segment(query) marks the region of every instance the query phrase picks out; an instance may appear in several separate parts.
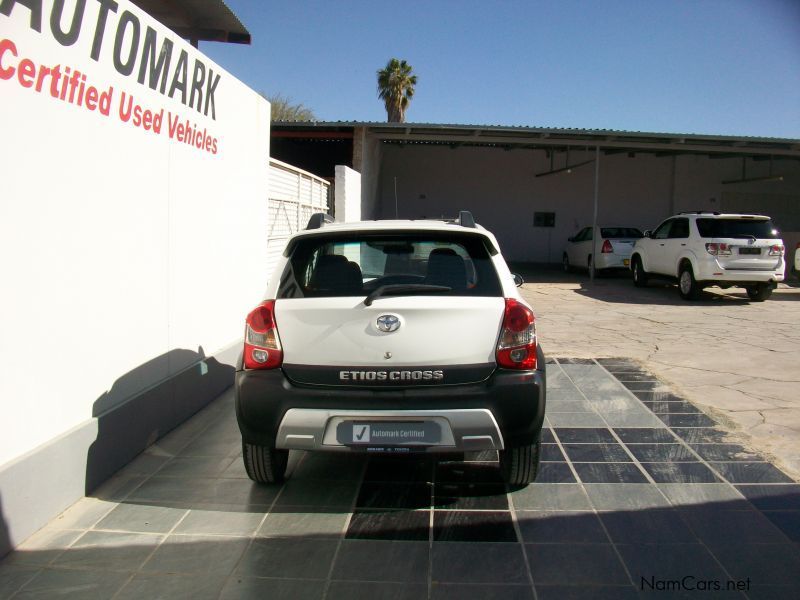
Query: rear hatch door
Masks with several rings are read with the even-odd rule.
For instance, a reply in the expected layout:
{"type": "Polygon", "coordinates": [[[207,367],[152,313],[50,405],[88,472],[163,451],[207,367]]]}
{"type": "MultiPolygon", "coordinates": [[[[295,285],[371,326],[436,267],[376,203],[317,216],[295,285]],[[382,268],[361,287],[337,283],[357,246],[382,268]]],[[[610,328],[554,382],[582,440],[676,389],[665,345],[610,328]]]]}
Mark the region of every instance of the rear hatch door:
{"type": "Polygon", "coordinates": [[[719,252],[716,258],[721,267],[726,270],[763,271],[770,271],[780,268],[781,256],[771,252],[773,246],[782,245],[779,232],[767,217],[727,217],[711,219],[697,219],[698,231],[706,244],[728,245],[729,253],[719,252]]]}

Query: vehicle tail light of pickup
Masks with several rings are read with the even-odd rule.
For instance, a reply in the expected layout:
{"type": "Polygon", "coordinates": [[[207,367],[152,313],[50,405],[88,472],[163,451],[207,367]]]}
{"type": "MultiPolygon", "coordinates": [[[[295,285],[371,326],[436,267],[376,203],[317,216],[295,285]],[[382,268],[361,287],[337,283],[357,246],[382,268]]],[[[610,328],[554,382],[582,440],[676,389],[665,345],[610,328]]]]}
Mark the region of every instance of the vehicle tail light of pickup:
{"type": "Polygon", "coordinates": [[[283,357],[282,349],[274,316],[275,300],[270,300],[264,302],[247,315],[244,348],[244,366],[249,369],[273,369],[281,366],[283,357]]]}
{"type": "Polygon", "coordinates": [[[728,256],[732,254],[732,251],[730,245],[726,243],[706,243],[705,246],[708,253],[714,256],[728,256]]]}
{"type": "Polygon", "coordinates": [[[602,245],[601,253],[613,253],[613,248],[611,243],[607,238],[602,245]]]}
{"type": "Polygon", "coordinates": [[[773,245],[770,247],[769,254],[771,256],[783,256],[785,249],[783,245],[773,245]]]}
{"type": "Polygon", "coordinates": [[[533,312],[523,304],[512,298],[506,298],[504,318],[496,352],[496,358],[498,365],[504,368],[523,370],[535,369],[537,364],[537,357],[535,319],[533,312]]]}

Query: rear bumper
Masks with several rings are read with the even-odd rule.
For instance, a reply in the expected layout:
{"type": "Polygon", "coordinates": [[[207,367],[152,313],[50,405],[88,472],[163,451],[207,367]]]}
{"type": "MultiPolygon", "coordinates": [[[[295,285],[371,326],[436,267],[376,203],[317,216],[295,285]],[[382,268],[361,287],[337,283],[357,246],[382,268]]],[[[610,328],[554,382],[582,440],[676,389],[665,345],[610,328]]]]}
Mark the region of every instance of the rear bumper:
{"type": "Polygon", "coordinates": [[[410,450],[436,452],[496,449],[533,443],[539,438],[544,418],[546,395],[546,380],[543,357],[540,350],[540,370],[518,372],[498,369],[486,381],[465,385],[412,387],[400,389],[363,389],[297,385],[288,380],[280,369],[263,371],[253,370],[238,370],[235,379],[236,413],[243,440],[248,443],[283,448],[342,451],[353,448],[336,441],[336,426],[343,421],[396,421],[421,420],[439,423],[442,433],[440,442],[435,445],[398,444],[410,450]]]}
{"type": "Polygon", "coordinates": [[[775,263],[773,268],[765,269],[726,269],[720,265],[718,261],[706,262],[701,261],[695,274],[695,279],[706,285],[722,284],[728,286],[746,286],[755,283],[776,283],[784,280],[785,266],[785,260],[781,259],[775,263]]]}
{"type": "Polygon", "coordinates": [[[629,268],[630,262],[630,254],[625,255],[617,253],[610,253],[602,254],[602,253],[597,256],[596,269],[625,269],[629,268]]]}

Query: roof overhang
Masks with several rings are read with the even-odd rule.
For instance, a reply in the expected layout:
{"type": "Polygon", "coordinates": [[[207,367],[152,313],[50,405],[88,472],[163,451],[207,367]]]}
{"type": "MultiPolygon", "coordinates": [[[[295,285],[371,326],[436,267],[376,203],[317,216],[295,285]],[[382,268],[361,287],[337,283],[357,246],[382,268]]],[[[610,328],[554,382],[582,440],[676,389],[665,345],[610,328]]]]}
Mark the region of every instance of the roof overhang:
{"type": "Polygon", "coordinates": [[[179,35],[196,45],[198,41],[213,41],[244,44],[251,44],[251,35],[230,8],[221,0],[132,0],[132,2],[179,35]]]}
{"type": "Polygon", "coordinates": [[[579,150],[600,148],[606,154],[629,152],[652,153],[664,156],[683,154],[702,154],[718,158],[751,156],[800,158],[800,140],[779,138],[742,137],[693,134],[675,134],[602,130],[432,124],[337,122],[272,122],[273,137],[289,137],[297,139],[318,139],[353,131],[357,128],[364,128],[373,137],[385,143],[412,145],[433,145],[485,147],[494,147],[506,150],[524,149],[579,150]]]}

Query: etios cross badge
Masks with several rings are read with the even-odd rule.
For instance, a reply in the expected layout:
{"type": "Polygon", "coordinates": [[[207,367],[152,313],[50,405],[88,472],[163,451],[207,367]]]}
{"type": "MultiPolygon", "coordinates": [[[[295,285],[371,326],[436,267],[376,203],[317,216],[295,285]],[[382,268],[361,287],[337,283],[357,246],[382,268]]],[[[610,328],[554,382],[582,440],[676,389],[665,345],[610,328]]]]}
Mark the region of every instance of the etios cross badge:
{"type": "Polygon", "coordinates": [[[378,317],[376,323],[379,330],[383,332],[393,332],[400,328],[400,320],[397,316],[393,315],[383,315],[378,317]]]}

